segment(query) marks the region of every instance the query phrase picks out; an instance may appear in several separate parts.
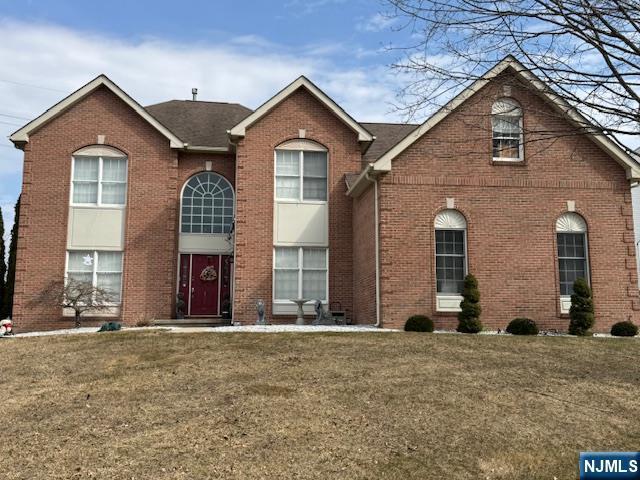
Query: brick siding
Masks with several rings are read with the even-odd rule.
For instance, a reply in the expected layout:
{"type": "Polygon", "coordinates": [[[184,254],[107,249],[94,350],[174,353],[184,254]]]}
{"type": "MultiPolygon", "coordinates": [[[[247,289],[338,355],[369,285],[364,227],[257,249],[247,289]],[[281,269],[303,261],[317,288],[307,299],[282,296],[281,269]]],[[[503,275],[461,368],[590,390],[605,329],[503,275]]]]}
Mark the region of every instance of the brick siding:
{"type": "Polygon", "coordinates": [[[518,316],[532,317],[543,328],[567,331],[568,317],[559,313],[559,286],[555,223],[558,216],[567,211],[567,201],[575,201],[576,211],[584,217],[588,225],[589,259],[596,315],[596,331],[608,331],[612,323],[631,318],[637,322],[637,290],[630,190],[623,168],[586,138],[572,133],[572,128],[535,95],[513,81],[510,94],[523,105],[525,133],[525,164],[496,164],[492,162],[490,116],[492,102],[503,95],[502,81],[486,87],[394,160],[391,172],[380,180],[381,224],[382,311],[385,326],[400,328],[411,314],[423,313],[435,318],[437,327],[451,329],[457,325],[456,315],[436,312],[434,231],[433,222],[439,210],[446,208],[446,198],[453,198],[457,209],[465,215],[468,223],[468,270],[477,276],[481,293],[482,319],[486,327],[504,329],[510,320],[518,316]],[[564,132],[561,136],[545,137],[543,131],[564,132]]]}

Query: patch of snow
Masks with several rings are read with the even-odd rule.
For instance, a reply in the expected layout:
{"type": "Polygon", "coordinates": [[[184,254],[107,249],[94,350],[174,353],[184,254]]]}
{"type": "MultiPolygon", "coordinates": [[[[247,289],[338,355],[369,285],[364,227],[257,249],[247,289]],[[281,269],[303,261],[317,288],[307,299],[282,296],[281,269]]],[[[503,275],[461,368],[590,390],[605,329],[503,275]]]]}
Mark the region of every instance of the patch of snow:
{"type": "Polygon", "coordinates": [[[18,333],[13,336],[16,337],[33,337],[48,336],[61,335],[82,334],[93,333],[97,332],[98,328],[96,327],[79,327],[81,328],[63,329],[47,331],[18,333]]]}
{"type": "MultiPolygon", "coordinates": [[[[127,331],[132,332],[150,330],[160,330],[175,333],[231,333],[235,332],[256,333],[301,333],[334,332],[348,332],[352,333],[369,332],[397,332],[400,330],[390,329],[383,329],[368,325],[330,326],[319,326],[307,325],[303,326],[293,325],[248,325],[243,326],[201,327],[154,326],[146,327],[123,327],[121,331],[127,331]]],[[[47,331],[19,333],[13,336],[17,338],[24,337],[34,337],[60,335],[67,335],[97,333],[100,327],[79,327],[81,328],[64,329],[47,331]]]]}
{"type": "Polygon", "coordinates": [[[303,333],[326,332],[349,332],[353,333],[370,332],[397,332],[401,330],[393,329],[383,329],[368,325],[329,326],[299,325],[248,325],[244,326],[201,327],[171,327],[171,332],[177,333],[188,332],[202,332],[227,333],[237,332],[254,333],[303,333]]]}

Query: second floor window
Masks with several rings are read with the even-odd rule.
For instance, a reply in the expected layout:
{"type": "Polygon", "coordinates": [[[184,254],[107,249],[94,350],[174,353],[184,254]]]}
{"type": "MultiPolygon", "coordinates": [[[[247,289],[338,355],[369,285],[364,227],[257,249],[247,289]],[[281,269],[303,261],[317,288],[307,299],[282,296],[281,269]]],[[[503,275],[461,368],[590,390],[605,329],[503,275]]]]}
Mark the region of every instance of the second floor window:
{"type": "Polygon", "coordinates": [[[127,179],[127,157],[75,155],[73,159],[72,204],[87,205],[124,205],[126,201],[127,179]]]}
{"type": "Polygon", "coordinates": [[[295,150],[286,150],[276,150],[276,163],[275,167],[276,175],[276,200],[302,201],[327,201],[327,152],[319,151],[295,150]]]}

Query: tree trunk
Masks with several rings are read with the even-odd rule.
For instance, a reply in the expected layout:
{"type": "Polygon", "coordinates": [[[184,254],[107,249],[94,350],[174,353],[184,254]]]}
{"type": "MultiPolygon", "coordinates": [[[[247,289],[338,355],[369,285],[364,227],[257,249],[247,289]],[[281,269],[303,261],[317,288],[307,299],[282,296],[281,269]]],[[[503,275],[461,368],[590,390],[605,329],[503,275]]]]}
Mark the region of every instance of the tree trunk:
{"type": "Polygon", "coordinates": [[[75,323],[74,327],[76,328],[80,328],[81,324],[80,317],[80,312],[76,310],[75,313],[75,323]]]}

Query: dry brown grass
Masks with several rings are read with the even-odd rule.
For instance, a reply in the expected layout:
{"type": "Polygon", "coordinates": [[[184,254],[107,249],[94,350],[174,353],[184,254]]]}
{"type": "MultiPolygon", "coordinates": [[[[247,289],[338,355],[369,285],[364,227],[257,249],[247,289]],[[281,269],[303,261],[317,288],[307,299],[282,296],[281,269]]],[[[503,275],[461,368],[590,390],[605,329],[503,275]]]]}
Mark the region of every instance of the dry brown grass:
{"type": "Polygon", "coordinates": [[[640,446],[638,340],[619,339],[537,338],[416,334],[186,334],[121,332],[86,336],[26,338],[0,341],[0,400],[2,407],[0,430],[0,477],[8,479],[63,479],[86,478],[115,479],[289,479],[293,478],[346,479],[569,479],[577,477],[577,457],[580,450],[633,450],[640,446]]]}

